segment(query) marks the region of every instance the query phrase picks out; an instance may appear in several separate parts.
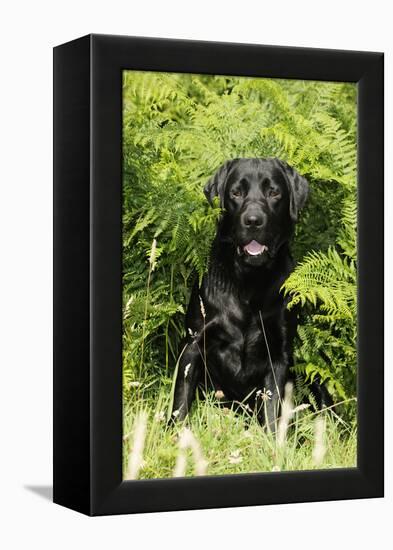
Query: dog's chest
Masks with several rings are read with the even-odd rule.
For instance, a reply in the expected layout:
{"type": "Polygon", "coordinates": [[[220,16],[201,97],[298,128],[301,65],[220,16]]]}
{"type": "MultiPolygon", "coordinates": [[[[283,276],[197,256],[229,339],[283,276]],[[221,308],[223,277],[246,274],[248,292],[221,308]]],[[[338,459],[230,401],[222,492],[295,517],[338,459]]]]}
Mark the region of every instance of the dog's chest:
{"type": "Polygon", "coordinates": [[[251,301],[242,300],[237,303],[231,303],[230,307],[223,309],[222,318],[218,325],[220,334],[218,340],[221,345],[217,347],[218,359],[226,370],[237,372],[241,370],[244,376],[252,379],[259,376],[264,376],[265,372],[269,365],[269,354],[276,355],[281,352],[283,345],[283,334],[279,324],[278,315],[266,315],[262,312],[261,305],[251,301]]]}
{"type": "Polygon", "coordinates": [[[246,284],[233,287],[216,288],[211,292],[203,296],[207,314],[205,321],[207,325],[204,344],[207,351],[207,362],[216,380],[222,388],[230,388],[234,396],[238,391],[240,395],[248,392],[250,388],[263,386],[265,377],[271,367],[270,361],[282,360],[285,346],[285,332],[283,314],[284,306],[278,290],[259,281],[258,284],[246,284]]]}
{"type": "MultiPolygon", "coordinates": [[[[267,342],[273,333],[269,325],[265,323],[266,340],[260,323],[259,316],[255,315],[239,317],[235,323],[233,318],[230,323],[224,322],[220,324],[220,333],[217,333],[217,337],[208,350],[207,363],[211,367],[213,377],[218,387],[222,389],[227,397],[234,399],[242,399],[255,388],[263,389],[265,378],[269,370],[269,356],[267,342]]],[[[277,343],[272,344],[273,348],[277,347],[277,343]]]]}
{"type": "Polygon", "coordinates": [[[237,342],[240,360],[242,369],[251,373],[257,368],[258,372],[261,368],[261,363],[264,363],[268,356],[269,341],[273,334],[271,329],[272,322],[268,323],[264,322],[260,310],[256,311],[243,311],[243,318],[239,324],[239,330],[237,334],[237,342]]]}

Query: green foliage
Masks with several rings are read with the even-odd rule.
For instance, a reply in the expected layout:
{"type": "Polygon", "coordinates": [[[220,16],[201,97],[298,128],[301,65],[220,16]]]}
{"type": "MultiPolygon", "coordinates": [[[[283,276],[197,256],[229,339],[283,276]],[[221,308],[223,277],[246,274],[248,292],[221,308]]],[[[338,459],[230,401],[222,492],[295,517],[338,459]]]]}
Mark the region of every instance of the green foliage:
{"type": "Polygon", "coordinates": [[[284,287],[293,307],[297,304],[302,309],[296,352],[296,369],[312,379],[317,375],[327,382],[335,398],[346,399],[355,396],[356,344],[356,88],[352,84],[124,71],[123,82],[123,278],[124,328],[123,348],[124,390],[127,400],[132,382],[147,384],[154,393],[162,383],[168,385],[178,355],[185,307],[193,281],[202,277],[207,267],[210,246],[220,212],[218,207],[209,207],[202,191],[204,184],[225,160],[237,157],[280,157],[308,178],[312,190],[309,202],[298,225],[293,249],[298,266],[284,287]],[[153,239],[157,242],[154,271],[149,261],[153,239]]]}
{"type": "Polygon", "coordinates": [[[336,400],[345,400],[356,394],[356,225],[356,202],[354,193],[347,196],[341,210],[341,226],[336,237],[336,246],[330,246],[326,252],[312,251],[308,253],[285,283],[284,288],[291,297],[288,307],[291,308],[300,303],[303,309],[303,323],[297,328],[300,341],[296,351],[296,364],[294,368],[297,373],[306,374],[308,379],[313,381],[316,376],[328,385],[330,391],[336,400]]]}
{"type": "MultiPolygon", "coordinates": [[[[278,448],[275,434],[261,429],[255,414],[251,416],[237,414],[231,409],[220,406],[211,393],[195,407],[186,424],[199,442],[202,455],[207,463],[206,475],[220,475],[259,472],[284,471],[356,467],[357,428],[354,424],[345,422],[334,413],[319,412],[314,414],[310,408],[295,412],[290,422],[283,449],[278,448]],[[326,445],[326,452],[320,464],[314,464],[313,453],[315,445],[315,419],[323,419],[325,426],[324,440],[326,445]]],[[[183,426],[167,427],[165,421],[168,404],[168,393],[164,388],[155,393],[155,399],[135,395],[127,403],[124,410],[124,438],[123,471],[126,478],[129,458],[133,448],[133,437],[136,420],[141,411],[146,411],[148,415],[147,429],[139,479],[172,477],[179,450],[178,436],[183,426]]],[[[189,453],[185,476],[193,476],[196,472],[191,453],[189,453]]]]}

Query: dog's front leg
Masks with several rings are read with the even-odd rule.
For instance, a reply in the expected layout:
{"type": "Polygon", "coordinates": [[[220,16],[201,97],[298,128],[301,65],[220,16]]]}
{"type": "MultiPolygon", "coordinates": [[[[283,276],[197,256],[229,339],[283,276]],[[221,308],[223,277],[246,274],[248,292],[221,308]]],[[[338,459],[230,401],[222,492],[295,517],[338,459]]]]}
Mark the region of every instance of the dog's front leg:
{"type": "Polygon", "coordinates": [[[202,367],[202,359],[198,345],[195,343],[189,343],[186,346],[179,360],[179,365],[175,388],[173,408],[171,418],[174,420],[184,420],[188,413],[195,396],[196,386],[201,377],[202,367]]]}
{"type": "Polygon", "coordinates": [[[262,422],[265,423],[266,427],[273,432],[275,432],[277,427],[277,420],[279,416],[282,402],[284,398],[284,393],[287,367],[281,363],[273,363],[269,368],[270,369],[265,378],[265,382],[264,393],[262,397],[264,401],[262,422]]]}

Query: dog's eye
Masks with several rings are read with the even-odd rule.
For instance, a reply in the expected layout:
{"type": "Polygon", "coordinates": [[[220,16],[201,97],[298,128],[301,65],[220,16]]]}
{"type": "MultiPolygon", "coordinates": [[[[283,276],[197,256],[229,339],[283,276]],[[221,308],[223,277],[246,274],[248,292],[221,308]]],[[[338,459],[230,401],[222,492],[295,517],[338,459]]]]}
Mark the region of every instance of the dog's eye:
{"type": "Polygon", "coordinates": [[[277,198],[281,195],[280,190],[271,187],[269,190],[269,196],[273,198],[277,198]]]}

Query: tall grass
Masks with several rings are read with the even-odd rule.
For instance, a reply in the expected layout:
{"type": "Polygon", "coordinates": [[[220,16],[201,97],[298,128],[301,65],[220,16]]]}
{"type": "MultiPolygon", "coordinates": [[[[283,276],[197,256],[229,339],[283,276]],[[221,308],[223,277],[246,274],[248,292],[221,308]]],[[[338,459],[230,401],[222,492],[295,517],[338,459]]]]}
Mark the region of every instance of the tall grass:
{"type": "Polygon", "coordinates": [[[220,404],[213,392],[209,393],[202,400],[198,395],[191,413],[185,422],[174,426],[166,424],[167,410],[170,403],[170,381],[166,382],[157,393],[141,390],[140,400],[127,400],[124,410],[124,440],[123,469],[125,479],[129,470],[129,459],[135,451],[133,447],[135,427],[143,410],[146,415],[147,424],[143,455],[140,459],[139,478],[166,478],[175,476],[212,475],[350,467],[356,467],[356,426],[345,422],[334,413],[329,411],[313,412],[310,408],[284,398],[288,411],[279,419],[277,432],[273,433],[260,426],[255,415],[240,414],[220,404]]]}

